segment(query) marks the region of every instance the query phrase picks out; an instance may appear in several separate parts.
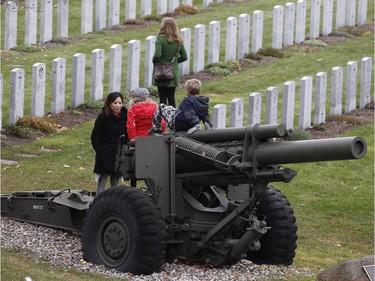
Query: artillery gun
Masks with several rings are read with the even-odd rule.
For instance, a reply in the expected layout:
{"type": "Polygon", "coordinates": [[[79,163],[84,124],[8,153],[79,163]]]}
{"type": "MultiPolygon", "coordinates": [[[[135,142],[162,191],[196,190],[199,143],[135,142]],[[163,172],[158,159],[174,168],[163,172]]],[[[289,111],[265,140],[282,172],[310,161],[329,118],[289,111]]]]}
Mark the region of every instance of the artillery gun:
{"type": "Polygon", "coordinates": [[[117,170],[130,185],[111,188],[97,195],[86,190],[37,191],[21,192],[1,196],[1,214],[15,219],[57,228],[81,232],[85,260],[121,271],[137,274],[150,274],[159,269],[165,260],[179,259],[202,263],[209,263],[215,266],[234,263],[243,257],[257,263],[282,264],[290,265],[295,257],[297,234],[296,219],[290,204],[283,194],[269,184],[275,182],[289,182],[298,174],[293,169],[282,168],[281,164],[356,159],[362,159],[367,153],[367,143],[360,137],[353,137],[297,141],[282,141],[290,132],[282,125],[251,125],[247,127],[199,131],[191,135],[180,133],[148,137],[139,137],[128,143],[120,143],[116,164],[117,170]],[[135,187],[144,182],[145,189],[135,187]]]}

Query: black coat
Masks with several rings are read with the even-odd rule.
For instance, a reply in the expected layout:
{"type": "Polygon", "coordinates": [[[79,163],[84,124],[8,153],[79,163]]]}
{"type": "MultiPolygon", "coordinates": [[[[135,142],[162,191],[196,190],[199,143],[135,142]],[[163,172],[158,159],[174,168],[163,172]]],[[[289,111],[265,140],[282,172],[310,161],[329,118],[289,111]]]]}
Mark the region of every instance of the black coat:
{"type": "Polygon", "coordinates": [[[126,132],[127,110],[124,108],[122,108],[119,119],[112,114],[108,117],[104,112],[104,110],[99,114],[95,122],[93,130],[92,129],[91,140],[92,146],[96,153],[94,171],[94,173],[103,174],[111,174],[114,172],[116,157],[118,150],[119,137],[124,134],[126,138],[126,142],[129,140],[126,132]]]}

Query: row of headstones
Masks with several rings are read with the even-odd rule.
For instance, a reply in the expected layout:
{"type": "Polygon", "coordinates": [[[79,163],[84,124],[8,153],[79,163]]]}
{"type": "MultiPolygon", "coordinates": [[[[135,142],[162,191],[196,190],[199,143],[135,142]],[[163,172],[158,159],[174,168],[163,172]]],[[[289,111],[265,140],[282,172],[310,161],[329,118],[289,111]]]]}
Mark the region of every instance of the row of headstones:
{"type": "MultiPolygon", "coordinates": [[[[18,119],[24,116],[24,97],[25,69],[17,68],[12,70],[11,78],[10,116],[9,121],[10,125],[15,124],[18,119]]],[[[56,114],[65,110],[65,67],[66,61],[63,57],[53,60],[53,76],[51,104],[51,114],[56,114]]],[[[33,65],[31,116],[43,116],[45,99],[45,64],[39,63],[33,65]]],[[[304,130],[311,125],[313,79],[310,75],[300,79],[300,99],[299,128],[304,130]]],[[[344,72],[342,67],[336,67],[332,68],[331,89],[330,115],[342,115],[343,83],[344,72]]],[[[319,72],[316,76],[316,86],[315,105],[314,124],[324,123],[326,117],[327,73],[319,72]]],[[[356,109],[357,83],[357,61],[351,61],[347,63],[346,81],[345,114],[356,109]]],[[[359,108],[362,108],[371,101],[372,71],[372,61],[370,57],[364,57],[361,62],[361,72],[359,108]]],[[[295,89],[296,85],[295,81],[286,81],[283,90],[282,121],[288,128],[293,128],[294,123],[295,89]]],[[[78,88],[83,91],[85,72],[84,56],[78,54],[73,57],[73,65],[79,66],[73,68],[72,92],[72,106],[83,103],[83,95],[79,96],[76,95],[78,88]]],[[[268,87],[266,97],[265,124],[276,124],[278,113],[278,87],[268,87]]],[[[249,101],[248,120],[249,124],[261,123],[261,93],[257,92],[249,94],[249,101]]],[[[244,110],[244,99],[237,98],[231,102],[230,127],[243,126],[244,110]]],[[[224,128],[226,124],[226,105],[220,104],[213,107],[213,120],[214,128],[224,128]]],[[[93,74],[92,80],[97,80],[96,84],[91,84],[92,95],[90,100],[98,100],[104,97],[95,90],[102,79],[93,74]]],[[[95,68],[96,60],[100,56],[100,49],[93,57],[92,62],[95,68]]],[[[3,93],[3,75],[0,73],[0,92],[3,93]]],[[[2,93],[0,98],[0,118],[2,116],[2,93]]]]}
{"type": "MultiPolygon", "coordinates": [[[[242,58],[249,52],[250,38],[250,15],[242,13],[239,17],[239,27],[237,28],[237,17],[230,17],[227,19],[225,60],[233,60],[242,58]],[[237,30],[238,28],[238,38],[242,38],[237,45],[237,30]]],[[[72,97],[71,108],[75,108],[84,103],[86,58],[85,54],[77,54],[73,56],[72,87],[72,97]]],[[[96,49],[92,52],[91,67],[91,79],[90,100],[99,100],[103,98],[103,90],[105,51],[102,49],[96,49]]],[[[131,40],[128,45],[127,82],[126,90],[130,92],[139,87],[141,46],[139,40],[131,40]]],[[[111,47],[110,68],[109,91],[121,91],[122,71],[122,45],[116,44],[111,47]]],[[[204,70],[205,62],[205,54],[206,26],[199,24],[195,26],[194,35],[194,49],[193,74],[204,70]]],[[[220,46],[220,22],[216,21],[211,21],[209,27],[208,46],[208,63],[212,63],[219,62],[220,46]]],[[[53,68],[59,68],[58,72],[53,69],[53,73],[57,73],[54,79],[58,79],[59,82],[53,81],[53,83],[57,83],[62,86],[54,88],[53,96],[58,100],[65,100],[65,87],[66,61],[63,57],[53,61],[53,68]]],[[[152,68],[153,70],[152,58],[154,51],[155,36],[148,36],[146,42],[144,76],[144,86],[147,87],[151,85],[152,79],[152,68]]],[[[263,11],[254,11],[253,18],[252,51],[255,52],[262,48],[263,20],[263,11]]],[[[45,90],[45,73],[46,65],[42,63],[38,63],[32,68],[40,74],[34,76],[40,78],[32,81],[36,85],[33,89],[38,89],[36,95],[39,100],[44,100],[45,90]]],[[[190,74],[190,64],[191,30],[188,28],[183,28],[180,33],[184,38],[184,44],[189,55],[189,59],[180,65],[180,75],[190,74]]],[[[52,107],[51,112],[56,114],[64,110],[64,103],[60,102],[57,106],[52,107]]],[[[31,112],[37,116],[43,116],[45,107],[41,108],[36,106],[31,112]]],[[[15,69],[13,75],[16,77],[24,77],[24,71],[20,69],[15,69]]],[[[15,117],[10,119],[11,124],[16,121],[18,115],[16,113],[15,117]]],[[[299,3],[305,3],[305,0],[300,0],[299,3]]],[[[275,10],[280,9],[276,5],[275,10]]]]}
{"type": "MultiPolygon", "coordinates": [[[[289,45],[295,43],[299,44],[305,40],[306,10],[306,0],[298,0],[297,4],[288,3],[284,6],[278,5],[273,8],[273,26],[272,47],[281,48],[284,40],[284,45],[289,45]]],[[[120,24],[120,0],[110,0],[108,23],[107,22],[107,0],[96,0],[96,30],[100,30],[120,24]]],[[[17,18],[18,6],[16,1],[7,1],[7,8],[5,12],[5,26],[4,49],[9,49],[17,46],[17,18]]],[[[25,25],[25,45],[36,44],[38,12],[37,7],[37,0],[26,0],[25,25]]],[[[49,0],[41,0],[40,23],[40,42],[44,43],[52,40],[53,14],[53,2],[49,0]]],[[[337,0],[336,15],[336,28],[346,25],[355,26],[356,10],[356,0],[337,0]]],[[[64,0],[58,0],[57,10],[57,37],[68,37],[69,2],[64,0]]],[[[82,0],[81,34],[86,34],[93,31],[93,0],[82,0]]],[[[321,4],[320,0],[311,1],[310,26],[310,39],[319,38],[321,4]]],[[[332,25],[334,0],[323,0],[323,26],[322,35],[329,35],[332,31],[332,25]]],[[[159,0],[157,4],[157,15],[173,11],[179,4],[179,0],[169,0],[169,10],[167,10],[167,0],[159,0]]],[[[263,26],[263,11],[256,11],[254,15],[253,29],[261,42],[263,26]]],[[[362,25],[366,23],[367,11],[367,0],[358,0],[357,25],[362,25]]],[[[126,8],[125,19],[136,19],[136,0],[126,0],[126,8]]],[[[151,14],[152,6],[152,0],[141,0],[141,16],[143,17],[151,14]]],[[[228,26],[232,31],[238,26],[234,19],[232,25],[228,26]]],[[[183,5],[192,5],[192,0],[182,0],[183,5]]],[[[250,33],[250,25],[245,23],[244,32],[250,33]]],[[[207,6],[214,0],[204,0],[203,5],[207,6]]],[[[250,16],[244,20],[250,23],[250,16]]],[[[260,48],[256,47],[252,49],[256,51],[260,48]]],[[[232,37],[236,38],[236,31],[232,37]]]]}
{"type": "MultiPolygon", "coordinates": [[[[280,5],[276,5],[273,10],[273,21],[272,48],[280,49],[284,43],[284,46],[290,45],[294,42],[298,44],[305,40],[306,12],[306,0],[298,0],[297,5],[293,3],[286,3],[285,7],[280,5]]],[[[367,16],[367,0],[358,0],[358,11],[356,8],[356,0],[337,0],[336,7],[336,29],[344,25],[349,26],[362,25],[366,24],[367,16]],[[357,12],[357,22],[356,19],[356,10],[357,12]]],[[[310,10],[310,29],[309,38],[312,39],[318,38],[320,33],[321,1],[319,0],[312,0],[310,10]]],[[[322,35],[326,36],[332,33],[334,2],[334,0],[323,0],[323,12],[322,35]]]]}
{"type": "MultiPolygon", "coordinates": [[[[300,81],[300,99],[299,118],[298,129],[303,130],[311,127],[312,124],[317,125],[325,122],[326,118],[326,110],[327,88],[328,80],[326,72],[320,72],[316,74],[315,91],[315,105],[314,118],[312,123],[311,117],[312,113],[313,81],[313,76],[305,76],[300,81]]],[[[332,69],[331,86],[330,109],[330,115],[341,115],[343,111],[342,105],[343,95],[343,82],[344,72],[343,67],[335,67],[332,69]]],[[[282,118],[281,123],[286,125],[287,129],[294,129],[295,91],[296,85],[295,81],[288,81],[283,84],[282,103],[282,118]]],[[[345,105],[344,112],[349,113],[356,109],[357,99],[357,61],[351,61],[347,63],[346,72],[346,82],[345,105]]],[[[372,61],[370,57],[364,57],[361,62],[360,91],[359,108],[361,109],[371,102],[372,70],[372,61]]],[[[278,104],[279,95],[277,87],[268,87],[266,94],[266,100],[264,124],[278,124],[278,104]]],[[[252,92],[248,98],[248,124],[261,124],[262,100],[262,94],[259,92],[252,92]]],[[[230,108],[230,127],[242,127],[244,124],[244,99],[240,98],[236,98],[231,101],[230,108]]],[[[218,104],[213,107],[212,119],[214,128],[225,128],[227,121],[227,104],[218,104]]]]}
{"type": "MultiPolygon", "coordinates": [[[[24,45],[37,44],[37,31],[38,11],[40,14],[40,43],[43,44],[53,39],[53,1],[49,0],[40,0],[40,12],[38,9],[38,0],[25,0],[25,36],[24,45]]],[[[120,0],[109,0],[108,21],[107,18],[107,0],[96,0],[95,5],[95,18],[96,20],[95,25],[96,31],[115,26],[120,24],[120,0]]],[[[18,1],[14,0],[10,0],[5,3],[6,7],[5,12],[5,26],[4,49],[7,50],[17,46],[18,1]]],[[[69,1],[63,0],[57,0],[57,32],[56,37],[68,38],[69,20],[69,1]]],[[[86,34],[93,31],[93,7],[93,0],[82,0],[81,11],[81,34],[86,34]]],[[[180,5],[180,0],[163,0],[157,0],[157,15],[162,15],[168,12],[171,13],[180,5]]],[[[136,10],[137,4],[136,0],[126,0],[125,20],[136,19],[137,12],[136,10]]],[[[141,0],[141,17],[152,15],[152,0],[141,0]]],[[[192,6],[192,0],[182,0],[182,4],[192,6]]],[[[203,6],[208,6],[214,0],[203,0],[203,6]]],[[[218,4],[224,0],[217,0],[218,4]]]]}

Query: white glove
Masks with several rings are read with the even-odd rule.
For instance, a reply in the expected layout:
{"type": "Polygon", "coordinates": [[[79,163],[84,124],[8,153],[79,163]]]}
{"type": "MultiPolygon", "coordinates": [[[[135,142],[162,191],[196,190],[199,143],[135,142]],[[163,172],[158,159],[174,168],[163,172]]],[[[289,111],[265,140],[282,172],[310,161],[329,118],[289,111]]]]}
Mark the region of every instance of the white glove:
{"type": "Polygon", "coordinates": [[[210,130],[213,128],[206,122],[204,122],[205,130],[210,130]]]}
{"type": "Polygon", "coordinates": [[[198,124],[188,130],[187,132],[189,135],[194,133],[196,131],[201,129],[201,128],[200,124],[198,124]]]}

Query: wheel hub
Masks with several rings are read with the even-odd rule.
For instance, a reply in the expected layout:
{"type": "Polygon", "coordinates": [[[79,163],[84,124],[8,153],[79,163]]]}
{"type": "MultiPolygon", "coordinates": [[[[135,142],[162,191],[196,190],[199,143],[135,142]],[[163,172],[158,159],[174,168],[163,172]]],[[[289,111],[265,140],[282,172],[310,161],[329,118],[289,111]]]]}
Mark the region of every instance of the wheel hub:
{"type": "Polygon", "coordinates": [[[113,222],[108,226],[104,232],[104,248],[105,250],[111,258],[116,259],[117,259],[122,256],[125,250],[126,242],[126,233],[123,227],[119,223],[115,222],[113,222]]]}
{"type": "Polygon", "coordinates": [[[128,255],[130,246],[130,232],[127,223],[120,217],[116,215],[112,215],[103,220],[100,225],[98,239],[98,251],[104,264],[110,267],[116,267],[123,263],[126,259],[128,255]]]}

